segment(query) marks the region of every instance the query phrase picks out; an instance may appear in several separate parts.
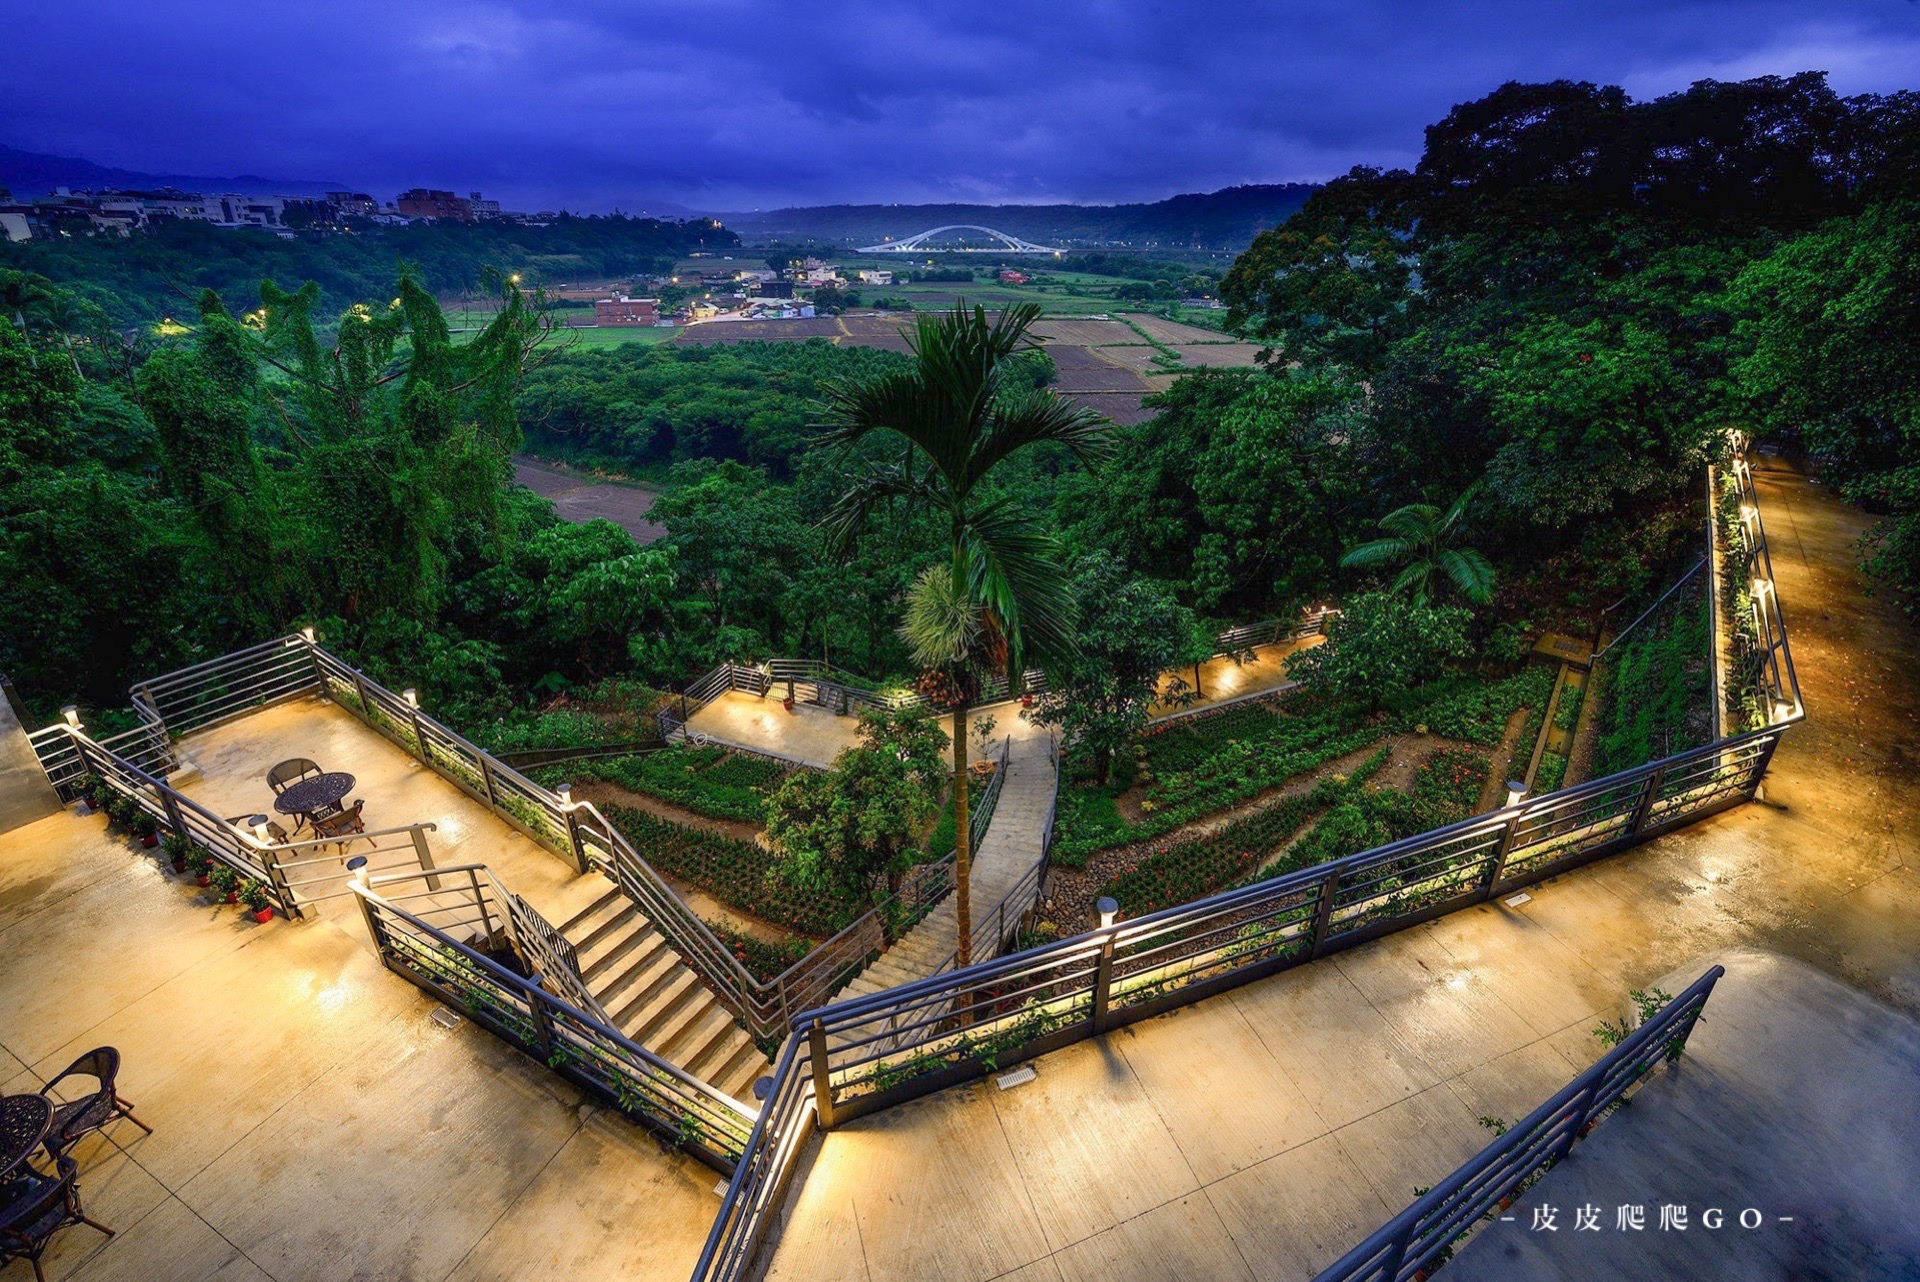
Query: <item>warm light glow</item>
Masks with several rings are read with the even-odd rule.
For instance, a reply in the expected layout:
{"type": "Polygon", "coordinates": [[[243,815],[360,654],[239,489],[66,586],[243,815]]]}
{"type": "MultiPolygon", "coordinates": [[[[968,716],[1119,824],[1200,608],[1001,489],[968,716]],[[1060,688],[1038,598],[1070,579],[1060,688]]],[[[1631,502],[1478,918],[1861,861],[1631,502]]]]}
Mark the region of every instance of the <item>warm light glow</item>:
{"type": "Polygon", "coordinates": [[[301,634],[307,643],[312,644],[316,643],[316,631],[312,626],[308,626],[301,629],[301,634]]]}
{"type": "Polygon", "coordinates": [[[419,704],[416,688],[408,687],[403,692],[403,697],[409,706],[414,708],[418,708],[419,704]]]}
{"type": "Polygon", "coordinates": [[[1751,591],[1753,597],[1757,600],[1765,596],[1771,585],[1768,580],[1756,577],[1752,582],[1751,591]]]}
{"type": "Polygon", "coordinates": [[[69,727],[78,730],[81,726],[77,706],[71,704],[61,707],[60,712],[69,727]]]}
{"type": "Polygon", "coordinates": [[[1797,703],[1790,703],[1786,701],[1775,701],[1773,709],[1773,720],[1775,724],[1789,720],[1799,712],[1797,703]]]}

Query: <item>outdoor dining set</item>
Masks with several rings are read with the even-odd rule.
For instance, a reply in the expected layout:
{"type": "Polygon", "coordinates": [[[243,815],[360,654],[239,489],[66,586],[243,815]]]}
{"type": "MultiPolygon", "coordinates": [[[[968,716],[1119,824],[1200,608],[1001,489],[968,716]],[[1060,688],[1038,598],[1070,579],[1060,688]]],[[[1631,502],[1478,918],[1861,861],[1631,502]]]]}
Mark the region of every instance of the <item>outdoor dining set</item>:
{"type": "Polygon", "coordinates": [[[267,774],[266,781],[274,793],[273,810],[293,822],[291,829],[265,815],[235,816],[230,821],[263,833],[275,844],[288,844],[306,830],[315,839],[344,841],[365,831],[362,815],[364,801],[356,798],[349,806],[344,800],[357,783],[354,774],[323,770],[316,762],[305,758],[294,758],[277,763],[267,774]]]}
{"type": "Polygon", "coordinates": [[[79,1168],[71,1149],[86,1135],[124,1117],[150,1135],[153,1130],[132,1113],[133,1104],[115,1091],[120,1054],[114,1047],[100,1047],[86,1053],[34,1093],[0,1097],[0,1266],[17,1258],[29,1261],[39,1282],[46,1282],[40,1259],[56,1235],[65,1228],[83,1223],[111,1238],[115,1231],[85,1215],[78,1185],[79,1168]],[[75,1079],[91,1087],[70,1100],[57,1089],[75,1079]]]}

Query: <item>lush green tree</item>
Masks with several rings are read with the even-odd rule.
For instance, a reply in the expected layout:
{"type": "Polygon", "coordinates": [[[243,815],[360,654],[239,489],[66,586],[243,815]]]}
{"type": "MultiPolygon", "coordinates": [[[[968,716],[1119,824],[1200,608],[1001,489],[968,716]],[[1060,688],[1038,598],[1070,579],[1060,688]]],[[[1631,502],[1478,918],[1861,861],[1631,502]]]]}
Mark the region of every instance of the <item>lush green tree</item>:
{"type": "Polygon", "coordinates": [[[938,815],[946,742],[935,719],[862,712],[857,745],[842,752],[827,772],[799,771],[789,776],[768,798],[766,836],[779,853],[781,873],[797,885],[816,887],[842,899],[871,900],[883,881],[893,891],[938,815]]]}
{"type": "Polygon", "coordinates": [[[914,368],[859,383],[835,383],[826,393],[827,443],[849,449],[878,434],[905,447],[897,462],[875,465],[852,483],[827,518],[835,547],[850,547],[882,508],[903,502],[932,509],[947,525],[947,558],[922,574],[911,593],[903,631],[916,663],[933,677],[952,718],[958,956],[963,966],[971,959],[970,858],[967,811],[967,717],[983,673],[998,668],[1017,673],[1028,659],[1072,652],[1071,604],[1060,578],[1058,545],[1010,497],[990,498],[991,475],[1017,455],[1044,445],[1060,446],[1089,462],[1105,448],[1105,420],[1088,408],[1055,398],[1047,389],[1006,385],[1040,309],[1027,303],[1006,309],[991,323],[983,308],[920,317],[911,336],[914,368]]]}
{"type": "MultiPolygon", "coordinates": [[[[1096,552],[1076,563],[1071,588],[1079,619],[1079,649],[1048,664],[1048,688],[1036,701],[1034,716],[1040,723],[1060,726],[1067,742],[1091,755],[1098,782],[1107,783],[1114,753],[1123,750],[1146,724],[1162,675],[1185,659],[1185,641],[1194,631],[1195,620],[1164,585],[1135,577],[1110,553],[1096,552]]],[[[1185,687],[1174,677],[1176,699],[1185,687]]]]}
{"type": "Polygon", "coordinates": [[[1329,624],[1326,642],[1292,655],[1287,664],[1288,674],[1312,694],[1328,699],[1359,704],[1372,711],[1438,674],[1444,662],[1466,655],[1469,614],[1464,608],[1421,604],[1395,593],[1371,592],[1348,598],[1329,624]]]}
{"type": "Polygon", "coordinates": [[[1378,523],[1385,536],[1353,547],[1342,556],[1341,565],[1350,568],[1402,567],[1390,586],[1393,591],[1408,593],[1417,605],[1431,604],[1438,581],[1449,582],[1462,597],[1480,606],[1492,603],[1495,572],[1481,551],[1459,545],[1464,534],[1469,506],[1477,496],[1477,487],[1471,487],[1444,510],[1432,504],[1409,504],[1385,515],[1378,523]]]}

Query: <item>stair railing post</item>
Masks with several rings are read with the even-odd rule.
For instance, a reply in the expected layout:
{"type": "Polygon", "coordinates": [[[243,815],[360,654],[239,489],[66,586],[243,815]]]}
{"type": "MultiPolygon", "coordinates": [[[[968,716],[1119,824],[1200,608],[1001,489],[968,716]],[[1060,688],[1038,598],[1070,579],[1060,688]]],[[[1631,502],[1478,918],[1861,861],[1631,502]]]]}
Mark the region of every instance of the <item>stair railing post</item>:
{"type": "Polygon", "coordinates": [[[1635,806],[1628,829],[1628,836],[1638,835],[1644,826],[1664,779],[1665,771],[1663,767],[1654,771],[1647,778],[1645,787],[1635,806]]]}
{"type": "Polygon", "coordinates": [[[410,832],[419,866],[431,874],[425,880],[430,890],[437,891],[441,890],[441,878],[433,871],[435,866],[423,826],[416,824],[411,827],[410,832]]]}
{"type": "MultiPolygon", "coordinates": [[[[283,908],[290,919],[304,918],[305,913],[299,904],[280,861],[278,849],[269,842],[262,842],[258,853],[261,865],[283,908]]],[[[361,898],[362,908],[366,911],[366,900],[361,898]]]]}
{"type": "Polygon", "coordinates": [[[1337,868],[1325,874],[1321,880],[1310,941],[1309,958],[1322,955],[1326,942],[1337,894],[1339,875],[1337,868]]]}
{"type": "Polygon", "coordinates": [[[1521,816],[1517,809],[1503,825],[1482,889],[1482,900],[1493,897],[1509,857],[1514,847],[1521,816]]]}
{"type": "Polygon", "coordinates": [[[1097,962],[1092,997],[1091,1022],[1093,1035],[1098,1035],[1107,1031],[1114,959],[1114,937],[1110,932],[1103,938],[1097,962]]]}
{"type": "Polygon", "coordinates": [[[476,753],[480,767],[480,772],[488,805],[497,812],[500,808],[489,755],[485,752],[476,753]]]}
{"type": "Polygon", "coordinates": [[[814,1084],[816,1120],[822,1130],[831,1130],[835,1121],[835,1104],[826,1036],[822,1020],[815,1018],[808,1029],[810,1065],[814,1084]]]}
{"type": "Polygon", "coordinates": [[[536,1044],[543,1057],[549,1060],[553,1058],[556,1042],[550,1014],[547,1008],[543,976],[535,974],[526,980],[525,988],[536,1044]]]}

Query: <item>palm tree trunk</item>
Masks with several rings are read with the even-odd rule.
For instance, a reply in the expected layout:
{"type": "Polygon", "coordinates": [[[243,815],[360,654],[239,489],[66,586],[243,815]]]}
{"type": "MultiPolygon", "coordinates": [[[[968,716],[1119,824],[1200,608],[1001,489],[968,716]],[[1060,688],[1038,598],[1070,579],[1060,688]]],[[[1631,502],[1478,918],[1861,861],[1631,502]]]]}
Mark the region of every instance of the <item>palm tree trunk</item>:
{"type": "Polygon", "coordinates": [[[952,715],[953,792],[955,811],[955,879],[957,942],[957,966],[964,967],[971,963],[970,863],[971,857],[968,809],[967,726],[968,710],[964,700],[955,705],[952,715]]]}

